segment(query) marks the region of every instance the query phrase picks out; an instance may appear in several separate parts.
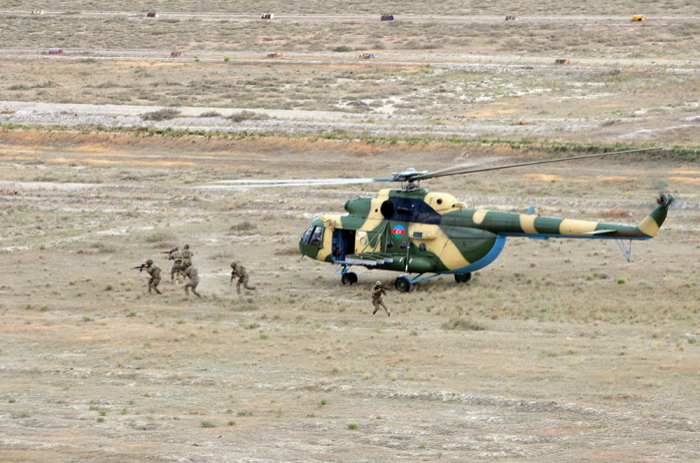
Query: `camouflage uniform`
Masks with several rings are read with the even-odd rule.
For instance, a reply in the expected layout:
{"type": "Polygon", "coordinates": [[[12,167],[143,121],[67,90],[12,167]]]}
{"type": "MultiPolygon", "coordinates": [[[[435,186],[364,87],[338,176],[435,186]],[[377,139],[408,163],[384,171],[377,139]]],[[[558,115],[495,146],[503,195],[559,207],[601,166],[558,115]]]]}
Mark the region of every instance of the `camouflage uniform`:
{"type": "Polygon", "coordinates": [[[235,261],[231,265],[232,269],[231,283],[235,277],[238,277],[237,288],[237,293],[240,294],[241,292],[241,286],[248,290],[255,290],[255,287],[248,287],[249,279],[248,272],[243,266],[239,265],[235,261]]]}
{"type": "Polygon", "coordinates": [[[183,263],[182,251],[176,251],[169,254],[169,260],[174,260],[173,266],[171,270],[171,281],[172,283],[177,275],[178,285],[180,282],[180,270],[184,270],[183,263]]]}
{"type": "Polygon", "coordinates": [[[193,293],[201,299],[201,295],[195,290],[199,282],[198,272],[196,268],[192,266],[188,263],[189,264],[185,264],[185,269],[183,275],[191,280],[185,284],[184,288],[187,296],[189,297],[189,288],[191,288],[193,293]]]}
{"type": "Polygon", "coordinates": [[[154,265],[152,260],[148,260],[146,269],[150,277],[148,284],[148,291],[150,295],[152,288],[157,294],[161,294],[161,292],[157,287],[161,280],[161,270],[158,266],[154,265]]]}
{"type": "Polygon", "coordinates": [[[183,263],[183,266],[188,263],[192,264],[191,263],[191,259],[194,255],[192,251],[189,249],[189,245],[185,245],[183,250],[181,251],[181,255],[183,260],[182,265],[183,263]]]}
{"type": "Polygon", "coordinates": [[[388,316],[390,316],[390,313],[386,307],[383,302],[382,297],[385,293],[385,289],[382,285],[381,281],[377,281],[376,285],[372,289],[372,301],[374,308],[373,315],[379,310],[380,306],[384,309],[388,316]]]}

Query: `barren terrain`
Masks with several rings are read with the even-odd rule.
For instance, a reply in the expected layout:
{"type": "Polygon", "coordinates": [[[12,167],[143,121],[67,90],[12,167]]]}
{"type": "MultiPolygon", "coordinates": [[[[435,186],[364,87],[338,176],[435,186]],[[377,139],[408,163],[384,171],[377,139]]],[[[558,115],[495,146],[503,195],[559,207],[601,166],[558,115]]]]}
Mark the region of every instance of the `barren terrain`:
{"type": "Polygon", "coordinates": [[[700,461],[700,296],[698,292],[700,148],[700,10],[696,1],[543,3],[539,2],[361,2],[57,1],[46,4],[7,0],[0,9],[0,262],[6,267],[0,277],[0,461],[378,462],[383,461],[700,461]],[[371,315],[370,285],[378,279],[390,285],[397,274],[360,269],[358,286],[343,287],[333,266],[299,258],[297,240],[315,216],[341,211],[346,200],[375,194],[382,185],[309,188],[205,190],[196,188],[223,179],[382,177],[409,167],[431,171],[464,164],[524,162],[578,153],[653,146],[669,150],[428,181],[423,187],[449,193],[475,207],[524,212],[532,205],[543,215],[636,225],[653,209],[660,190],[678,198],[656,239],[634,243],[629,264],[613,241],[510,239],[501,257],[463,286],[447,275],[419,283],[410,295],[391,291],[385,299],[392,316],[371,315]],[[182,286],[170,282],[170,263],[162,252],[190,244],[204,299],[186,298],[182,286]],[[150,257],[163,269],[162,296],[147,295],[147,274],[131,269],[150,257]],[[247,267],[256,290],[237,295],[228,278],[232,259],[247,267]],[[628,21],[636,12],[648,15],[641,25],[628,21]],[[386,11],[398,19],[380,24],[378,16],[386,11]],[[277,14],[273,22],[257,19],[263,11],[277,14]],[[63,47],[62,55],[47,55],[48,47],[63,47]],[[154,9],[161,14],[155,21],[142,17],[154,9]],[[358,53],[375,53],[373,60],[359,60],[358,53]]]}
{"type": "Polygon", "coordinates": [[[360,271],[360,285],[344,288],[330,266],[298,259],[295,242],[314,216],[340,209],[345,200],[371,192],[371,188],[205,191],[188,188],[218,178],[343,176],[382,174],[414,164],[429,169],[495,155],[523,161],[531,155],[510,149],[473,149],[467,158],[455,145],[374,145],[340,141],[191,139],[33,132],[4,132],[3,139],[0,250],[7,268],[0,282],[2,346],[0,352],[0,458],[5,461],[124,461],[332,461],[525,459],[530,460],[698,460],[698,370],[700,360],[697,280],[698,219],[697,168],[661,157],[548,168],[545,176],[534,170],[434,181],[430,189],[452,192],[472,205],[519,211],[536,204],[542,214],[636,223],[651,210],[657,189],[675,192],[679,200],[657,239],[633,245],[633,262],[628,264],[613,242],[510,240],[502,257],[463,287],[447,276],[419,284],[413,294],[390,293],[387,299],[393,317],[371,315],[368,286],[378,278],[390,283],[395,274],[360,271]],[[184,299],[182,287],[167,283],[168,262],[158,252],[187,243],[193,247],[205,300],[184,299]],[[164,269],[163,296],[146,295],[144,274],[128,269],[151,257],[164,269]],[[249,268],[256,290],[238,297],[228,283],[228,263],[235,258],[249,268]],[[443,325],[456,318],[470,319],[486,329],[479,331],[448,330],[443,325]]]}
{"type": "Polygon", "coordinates": [[[515,23],[483,10],[478,16],[447,3],[441,15],[416,3],[411,14],[386,23],[362,10],[345,16],[328,5],[310,16],[302,4],[281,5],[276,20],[262,20],[246,11],[201,10],[202,3],[178,12],[174,3],[159,18],[148,20],[124,3],[111,4],[107,11],[92,2],[34,17],[13,3],[0,13],[0,29],[5,39],[0,55],[0,122],[13,126],[144,127],[231,132],[474,139],[545,140],[572,142],[692,144],[698,139],[700,25],[685,4],[660,12],[650,3],[645,23],[632,23],[620,4],[615,15],[601,1],[596,10],[554,10],[538,15],[527,2],[506,13],[522,15],[515,23]],[[145,121],[138,116],[164,108],[178,109],[181,114],[167,121],[145,121]],[[246,109],[264,117],[233,121],[220,118],[246,109]],[[52,108],[25,108],[27,102],[52,103],[52,108]],[[314,115],[318,112],[338,114],[320,122],[314,115]],[[95,117],[106,105],[112,105],[108,117],[95,117]],[[47,55],[49,46],[62,48],[62,55],[47,55]],[[360,53],[373,53],[374,59],[359,59],[360,53]],[[182,57],[170,58],[171,51],[185,52],[182,57]],[[570,64],[556,65],[556,59],[570,59],[570,64]],[[281,58],[267,58],[270,52],[281,52],[281,58]]]}

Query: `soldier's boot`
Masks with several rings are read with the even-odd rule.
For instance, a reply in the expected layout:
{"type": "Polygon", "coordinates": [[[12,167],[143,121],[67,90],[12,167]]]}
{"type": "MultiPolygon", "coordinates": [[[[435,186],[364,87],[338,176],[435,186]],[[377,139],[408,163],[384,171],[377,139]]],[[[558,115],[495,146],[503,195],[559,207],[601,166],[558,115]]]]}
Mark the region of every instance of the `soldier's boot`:
{"type": "Polygon", "coordinates": [[[192,291],[198,298],[202,299],[202,297],[193,287],[192,291]]]}
{"type": "Polygon", "coordinates": [[[155,290],[157,294],[161,295],[162,293],[158,288],[154,288],[154,290],[155,290]]]}
{"type": "Polygon", "coordinates": [[[253,290],[257,289],[254,287],[250,287],[246,285],[248,284],[244,285],[244,288],[248,290],[253,290]]]}
{"type": "Polygon", "coordinates": [[[378,312],[378,307],[375,307],[374,311],[372,313],[373,315],[376,314],[377,310],[378,312]]]}

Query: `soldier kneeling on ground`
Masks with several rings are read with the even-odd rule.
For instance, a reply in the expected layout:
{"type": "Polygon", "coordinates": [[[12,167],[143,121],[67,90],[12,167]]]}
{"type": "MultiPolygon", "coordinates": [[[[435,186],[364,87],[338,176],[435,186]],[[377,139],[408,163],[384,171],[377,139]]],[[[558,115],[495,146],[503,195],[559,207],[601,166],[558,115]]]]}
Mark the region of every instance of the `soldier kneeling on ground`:
{"type": "Polygon", "coordinates": [[[231,275],[230,286],[235,278],[238,277],[237,288],[237,293],[240,294],[241,292],[241,286],[248,290],[255,290],[255,287],[248,287],[249,277],[247,271],[243,266],[237,264],[237,262],[232,262],[231,265],[232,270],[231,275]]]}
{"type": "Polygon", "coordinates": [[[371,313],[376,314],[377,310],[378,312],[380,306],[384,309],[388,316],[390,316],[390,313],[387,308],[383,303],[382,296],[386,294],[386,288],[383,286],[381,281],[377,281],[375,286],[372,289],[372,302],[374,306],[374,311],[371,313]]]}
{"type": "Polygon", "coordinates": [[[161,270],[158,266],[154,265],[153,259],[148,259],[146,262],[146,268],[147,272],[150,276],[148,284],[148,291],[150,295],[152,289],[158,294],[162,294],[160,290],[156,287],[159,285],[161,278],[160,274],[161,270]]]}
{"type": "Polygon", "coordinates": [[[184,287],[185,291],[187,297],[189,297],[189,289],[191,288],[193,293],[200,298],[202,297],[196,290],[196,288],[199,283],[198,270],[189,262],[184,263],[184,270],[183,275],[188,278],[189,278],[189,282],[186,283],[184,287]]]}

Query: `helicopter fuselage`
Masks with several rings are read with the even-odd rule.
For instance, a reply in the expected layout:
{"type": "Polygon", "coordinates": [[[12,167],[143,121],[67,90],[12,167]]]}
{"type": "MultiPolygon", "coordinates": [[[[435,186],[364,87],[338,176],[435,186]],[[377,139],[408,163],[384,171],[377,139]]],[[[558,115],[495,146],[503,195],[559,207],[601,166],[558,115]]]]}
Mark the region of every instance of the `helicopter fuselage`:
{"type": "Polygon", "coordinates": [[[542,239],[553,237],[572,238],[640,240],[653,238],[666,217],[667,206],[674,201],[672,195],[637,226],[617,225],[589,221],[548,217],[468,208],[465,203],[458,202],[454,196],[444,193],[431,193],[421,188],[412,190],[384,189],[375,198],[359,198],[345,202],[346,215],[325,215],[315,219],[302,237],[299,244],[301,253],[317,260],[347,266],[356,265],[379,269],[421,274],[432,273],[470,274],[492,263],[502,253],[507,237],[518,236],[542,239]]]}

